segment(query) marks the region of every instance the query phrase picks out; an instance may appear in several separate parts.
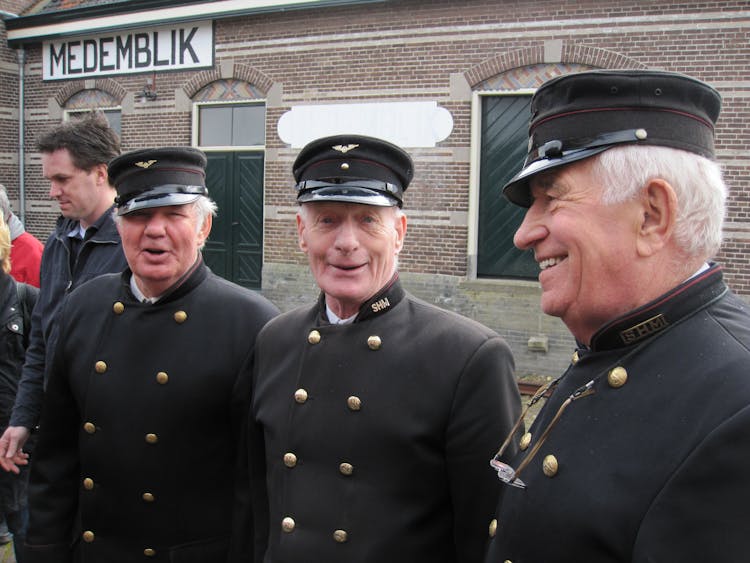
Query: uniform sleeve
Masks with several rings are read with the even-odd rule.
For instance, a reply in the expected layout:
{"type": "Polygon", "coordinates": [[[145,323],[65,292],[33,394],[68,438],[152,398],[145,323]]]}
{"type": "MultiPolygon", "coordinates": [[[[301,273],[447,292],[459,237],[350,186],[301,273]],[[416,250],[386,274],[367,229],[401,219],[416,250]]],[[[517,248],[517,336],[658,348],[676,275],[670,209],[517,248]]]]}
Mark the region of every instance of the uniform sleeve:
{"type": "Polygon", "coordinates": [[[41,307],[34,307],[31,317],[31,330],[24,363],[16,397],[10,421],[10,426],[22,426],[32,430],[38,422],[44,393],[45,345],[42,328],[41,307]]]}
{"type": "Polygon", "coordinates": [[[232,532],[228,563],[249,563],[262,561],[267,543],[268,502],[266,492],[263,434],[251,413],[252,393],[252,383],[255,366],[255,338],[267,321],[278,314],[278,310],[273,304],[263,302],[255,315],[257,323],[247,336],[251,350],[238,377],[233,394],[233,428],[238,429],[237,442],[238,455],[236,469],[232,532]]]}
{"type": "Polygon", "coordinates": [[[30,469],[29,486],[29,523],[27,537],[27,556],[24,560],[30,563],[66,563],[71,561],[71,546],[75,538],[73,528],[78,507],[79,477],[78,442],[80,416],[64,369],[63,354],[64,340],[60,339],[51,369],[47,392],[44,401],[39,435],[30,469]]]}
{"type": "Polygon", "coordinates": [[[750,535],[750,519],[747,512],[750,499],[750,480],[746,471],[750,463],[750,406],[747,406],[715,429],[684,461],[658,494],[648,511],[639,530],[633,552],[633,563],[671,563],[675,561],[697,561],[730,562],[747,560],[747,548],[750,535]]]}
{"type": "Polygon", "coordinates": [[[454,534],[458,563],[482,562],[488,538],[488,529],[496,507],[501,485],[488,463],[520,414],[520,399],[514,375],[514,360],[507,345],[499,336],[488,339],[479,347],[466,364],[460,378],[452,407],[451,418],[446,439],[446,451],[452,500],[455,514],[454,534]]]}

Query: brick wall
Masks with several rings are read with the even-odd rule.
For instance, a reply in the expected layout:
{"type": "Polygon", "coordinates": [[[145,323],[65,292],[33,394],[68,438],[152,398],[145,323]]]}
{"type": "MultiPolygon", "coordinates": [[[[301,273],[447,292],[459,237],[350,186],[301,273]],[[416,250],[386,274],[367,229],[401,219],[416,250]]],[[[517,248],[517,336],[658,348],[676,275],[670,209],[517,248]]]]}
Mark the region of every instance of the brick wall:
{"type": "MultiPolygon", "coordinates": [[[[568,361],[572,341],[562,325],[539,312],[537,284],[470,278],[470,184],[472,164],[472,89],[497,77],[518,76],[533,65],[540,73],[561,63],[591,67],[653,68],[684,72],[708,81],[723,93],[724,110],[717,129],[719,157],[731,188],[725,244],[718,258],[725,266],[730,285],[750,300],[750,266],[747,259],[750,242],[750,159],[747,149],[750,139],[750,5],[743,1],[647,2],[640,0],[537,0],[533,1],[401,0],[387,3],[275,13],[219,20],[215,24],[216,68],[197,72],[169,72],[156,74],[157,101],[136,103],[132,95],[143,87],[145,75],[115,76],[94,81],[42,82],[39,45],[27,48],[26,162],[27,224],[38,237],[49,233],[56,213],[46,198],[47,188],[32,144],[39,133],[60,120],[67,97],[84,88],[101,88],[122,102],[123,148],[191,143],[191,96],[216,78],[246,79],[267,95],[263,292],[285,309],[312,299],[317,294],[296,241],[291,164],[297,153],[280,139],[275,126],[282,114],[297,105],[385,101],[434,101],[451,112],[454,122],[452,134],[435,148],[414,149],[416,178],[407,191],[405,208],[411,220],[401,266],[406,286],[418,296],[477,319],[502,333],[512,345],[520,373],[558,373],[568,361]],[[548,336],[549,352],[531,352],[527,345],[530,337],[548,336]]],[[[0,175],[12,194],[17,193],[17,65],[14,52],[0,49],[0,175]]]]}

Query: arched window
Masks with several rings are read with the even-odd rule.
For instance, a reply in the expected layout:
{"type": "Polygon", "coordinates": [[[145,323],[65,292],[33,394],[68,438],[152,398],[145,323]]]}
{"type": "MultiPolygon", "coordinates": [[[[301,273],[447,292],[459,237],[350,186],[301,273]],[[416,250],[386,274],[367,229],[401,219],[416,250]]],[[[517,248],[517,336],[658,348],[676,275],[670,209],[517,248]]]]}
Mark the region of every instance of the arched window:
{"type": "Polygon", "coordinates": [[[66,102],[64,110],[64,120],[79,118],[87,113],[98,110],[104,114],[113,130],[121,137],[121,109],[119,103],[109,94],[103,91],[95,89],[89,89],[80,91],[74,95],[66,102]]]}
{"type": "Polygon", "coordinates": [[[253,148],[263,148],[265,144],[265,102],[263,94],[246,81],[232,79],[226,79],[213,82],[202,89],[193,97],[196,110],[195,144],[202,148],[232,147],[253,148]]]}

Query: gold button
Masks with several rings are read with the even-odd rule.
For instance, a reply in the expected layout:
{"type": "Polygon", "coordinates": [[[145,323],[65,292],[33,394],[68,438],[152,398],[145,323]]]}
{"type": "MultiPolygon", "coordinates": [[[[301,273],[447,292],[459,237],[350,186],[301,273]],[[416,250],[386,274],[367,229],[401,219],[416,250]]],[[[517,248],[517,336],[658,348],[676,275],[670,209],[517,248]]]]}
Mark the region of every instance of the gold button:
{"type": "Polygon", "coordinates": [[[300,404],[303,404],[307,401],[308,397],[308,392],[304,389],[297,389],[299,390],[295,391],[294,397],[296,402],[300,404]]]}
{"type": "Polygon", "coordinates": [[[576,349],[573,354],[571,359],[571,363],[575,365],[579,360],[580,359],[578,351],[576,349]]]}
{"type": "Polygon", "coordinates": [[[184,311],[178,311],[174,313],[174,319],[179,325],[187,320],[187,313],[184,311]]]}
{"type": "Polygon", "coordinates": [[[118,315],[123,313],[124,311],[124,304],[118,301],[113,304],[113,312],[118,315]]]}
{"type": "Polygon", "coordinates": [[[95,364],[95,371],[100,374],[106,373],[107,369],[107,364],[103,361],[97,361],[95,364]]]}
{"type": "Polygon", "coordinates": [[[318,344],[321,340],[321,335],[318,330],[313,330],[309,333],[308,338],[308,342],[313,345],[318,344]]]}
{"type": "Polygon", "coordinates": [[[348,535],[346,531],[342,530],[335,530],[333,534],[333,539],[338,543],[344,543],[348,540],[348,535]]]}
{"type": "Polygon", "coordinates": [[[291,468],[295,467],[297,463],[297,456],[293,453],[285,453],[283,459],[284,463],[286,467],[291,468]]]}
{"type": "Polygon", "coordinates": [[[340,464],[339,469],[341,474],[348,476],[352,475],[353,471],[353,465],[345,462],[340,464]]]}
{"type": "Polygon", "coordinates": [[[543,461],[543,473],[548,477],[553,477],[557,474],[559,466],[557,460],[555,456],[550,454],[545,457],[543,461]]]}
{"type": "Polygon", "coordinates": [[[614,368],[608,373],[607,380],[609,385],[613,388],[617,388],[621,387],[626,383],[628,375],[626,369],[620,366],[614,368]]]}
{"type": "Polygon", "coordinates": [[[348,170],[350,167],[351,166],[347,163],[345,162],[341,164],[340,167],[343,170],[348,170]]]}
{"type": "Polygon", "coordinates": [[[296,524],[293,518],[289,517],[285,517],[282,521],[282,530],[287,533],[288,533],[292,532],[295,528],[296,524]]]}
{"type": "Polygon", "coordinates": [[[648,136],[648,132],[644,129],[640,128],[635,130],[635,137],[639,140],[645,140],[648,136]]]}
{"type": "Polygon", "coordinates": [[[94,483],[93,479],[89,478],[85,478],[83,481],[83,487],[87,490],[92,490],[94,487],[94,483]]]}
{"type": "Polygon", "coordinates": [[[157,373],[156,378],[157,382],[162,385],[166,384],[168,382],[169,378],[168,374],[162,371],[157,373]]]}
{"type": "Polygon", "coordinates": [[[353,411],[358,411],[361,409],[361,405],[362,403],[360,398],[355,396],[350,396],[347,400],[347,404],[349,409],[353,411]]]}
{"type": "Polygon", "coordinates": [[[88,530],[83,532],[82,537],[83,541],[87,543],[90,543],[94,541],[95,537],[94,533],[88,530]]]}
{"type": "Polygon", "coordinates": [[[492,519],[489,525],[489,537],[493,538],[496,535],[498,522],[497,523],[497,519],[492,519]]]}
{"type": "Polygon", "coordinates": [[[529,446],[532,440],[532,434],[527,432],[522,436],[520,440],[519,447],[522,451],[526,450],[529,446]]]}
{"type": "Polygon", "coordinates": [[[153,557],[156,555],[156,551],[154,549],[150,548],[145,548],[143,552],[146,557],[153,557]]]}
{"type": "Polygon", "coordinates": [[[156,434],[152,433],[148,433],[145,437],[146,442],[150,444],[156,444],[158,441],[158,437],[156,434]]]}
{"type": "Polygon", "coordinates": [[[84,431],[89,434],[93,434],[96,432],[96,428],[94,424],[90,422],[86,422],[83,426],[84,431]]]}
{"type": "Polygon", "coordinates": [[[145,502],[152,502],[156,499],[155,498],[153,494],[149,492],[144,492],[146,493],[143,493],[142,497],[145,502]]]}
{"type": "Polygon", "coordinates": [[[379,336],[370,336],[367,341],[368,347],[372,350],[377,350],[381,348],[382,342],[379,336]]]}
{"type": "Polygon", "coordinates": [[[510,560],[507,560],[507,559],[502,563],[514,563],[510,560]]]}

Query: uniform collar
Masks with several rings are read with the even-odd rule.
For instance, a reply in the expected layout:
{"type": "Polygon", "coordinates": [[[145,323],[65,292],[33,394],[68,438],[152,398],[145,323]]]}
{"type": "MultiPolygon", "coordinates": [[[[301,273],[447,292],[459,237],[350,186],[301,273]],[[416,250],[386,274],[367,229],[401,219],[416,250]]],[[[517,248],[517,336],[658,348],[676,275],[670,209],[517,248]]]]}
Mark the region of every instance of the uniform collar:
{"type": "MultiPolygon", "coordinates": [[[[206,279],[210,271],[208,267],[203,262],[201,253],[191,268],[180,280],[158,297],[157,303],[159,304],[171,302],[189,293],[206,279]]],[[[132,272],[128,266],[121,274],[121,283],[125,287],[127,294],[131,295],[137,302],[142,302],[133,292],[130,285],[132,276],[132,272]]]]}
{"type": "Polygon", "coordinates": [[[654,336],[669,328],[696,311],[708,305],[725,294],[729,290],[723,281],[723,275],[720,266],[713,264],[710,268],[698,274],[656,299],[619,317],[603,326],[593,335],[590,347],[592,351],[599,351],[615,349],[632,345],[654,336]]]}
{"type": "MultiPolygon", "coordinates": [[[[398,272],[396,272],[389,282],[373,297],[361,305],[354,324],[384,314],[389,311],[404,298],[405,292],[400,283],[398,272]]],[[[321,293],[319,300],[319,311],[325,323],[329,325],[326,310],[325,294],[321,293]]]]}

